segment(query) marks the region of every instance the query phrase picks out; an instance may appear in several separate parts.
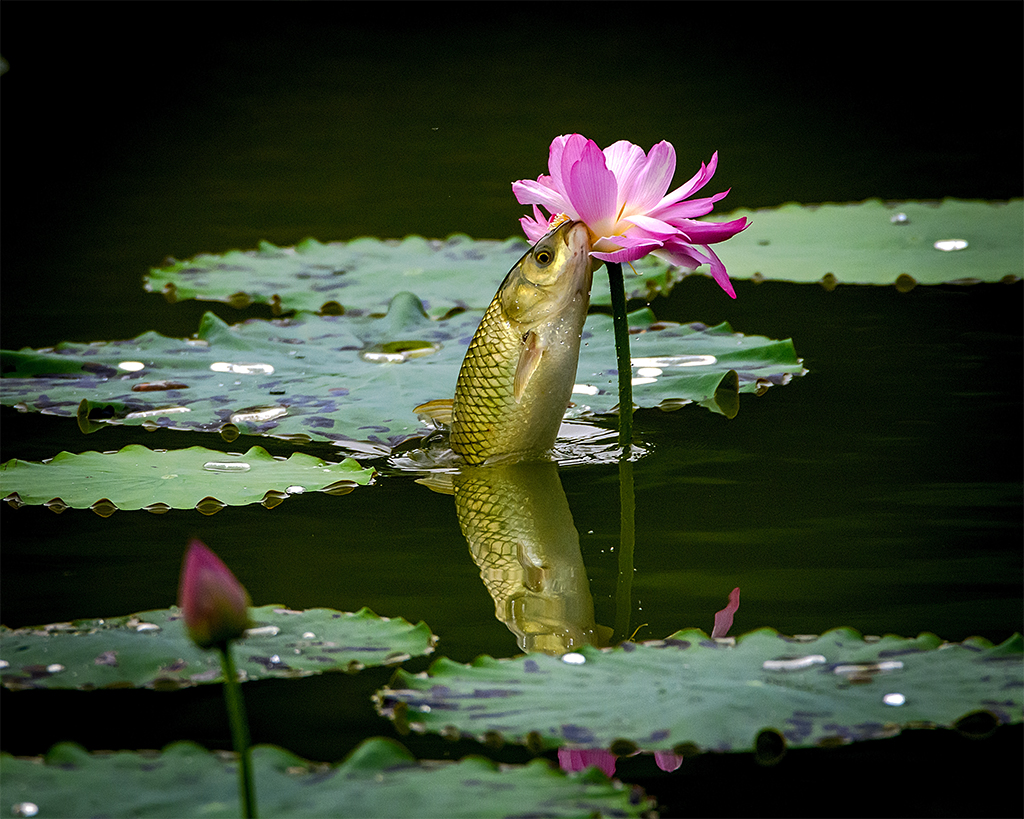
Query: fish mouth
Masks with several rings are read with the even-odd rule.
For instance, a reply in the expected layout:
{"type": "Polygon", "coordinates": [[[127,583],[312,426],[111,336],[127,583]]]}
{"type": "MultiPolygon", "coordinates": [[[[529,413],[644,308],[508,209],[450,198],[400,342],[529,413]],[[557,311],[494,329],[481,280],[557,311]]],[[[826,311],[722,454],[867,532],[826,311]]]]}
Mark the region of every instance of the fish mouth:
{"type": "Polygon", "coordinates": [[[571,246],[570,241],[571,237],[577,232],[577,228],[582,226],[589,241],[589,230],[583,221],[577,221],[570,224],[568,228],[564,232],[563,237],[563,241],[567,246],[571,246]]]}
{"type": "Polygon", "coordinates": [[[581,254],[584,258],[584,262],[586,269],[585,273],[578,278],[578,286],[575,291],[579,295],[586,294],[589,299],[595,260],[590,255],[591,248],[589,227],[582,221],[577,221],[572,223],[564,233],[563,240],[567,247],[575,254],[581,254]]]}

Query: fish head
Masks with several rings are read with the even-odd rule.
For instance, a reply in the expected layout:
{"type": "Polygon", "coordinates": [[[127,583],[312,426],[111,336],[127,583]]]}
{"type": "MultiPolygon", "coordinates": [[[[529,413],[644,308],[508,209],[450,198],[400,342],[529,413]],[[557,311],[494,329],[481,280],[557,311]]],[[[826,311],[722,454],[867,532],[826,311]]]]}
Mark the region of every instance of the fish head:
{"type": "Polygon", "coordinates": [[[590,255],[591,247],[589,231],[583,222],[565,221],[538,241],[510,271],[500,290],[502,304],[508,317],[527,328],[540,324],[553,318],[566,309],[582,302],[584,313],[588,304],[595,260],[590,255]]]}

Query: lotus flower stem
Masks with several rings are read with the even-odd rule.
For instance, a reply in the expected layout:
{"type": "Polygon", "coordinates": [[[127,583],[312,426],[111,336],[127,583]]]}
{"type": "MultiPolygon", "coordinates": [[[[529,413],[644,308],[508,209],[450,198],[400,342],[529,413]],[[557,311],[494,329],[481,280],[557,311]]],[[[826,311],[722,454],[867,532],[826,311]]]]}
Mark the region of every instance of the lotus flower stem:
{"type": "Polygon", "coordinates": [[[630,455],[632,436],[632,414],[633,410],[632,389],[632,367],[629,346],[628,322],[626,308],[626,299],[621,263],[607,262],[612,307],[618,377],[619,411],[619,430],[618,443],[622,450],[621,458],[627,461],[630,455]]]}
{"type": "Polygon", "coordinates": [[[250,739],[243,701],[230,646],[230,640],[217,644],[224,676],[224,689],[226,705],[232,734],[234,749],[239,759],[239,789],[242,807],[242,815],[247,819],[255,819],[257,815],[256,797],[251,762],[250,739]]]}

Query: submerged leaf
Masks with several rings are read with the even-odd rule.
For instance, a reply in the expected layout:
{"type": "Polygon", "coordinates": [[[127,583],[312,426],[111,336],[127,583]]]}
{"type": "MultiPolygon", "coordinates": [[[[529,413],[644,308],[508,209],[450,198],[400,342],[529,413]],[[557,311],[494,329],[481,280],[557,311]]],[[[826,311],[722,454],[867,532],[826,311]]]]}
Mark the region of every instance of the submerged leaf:
{"type": "MultiPolygon", "coordinates": [[[[7,689],[58,688],[88,689],[118,687],[177,688],[222,681],[219,653],[200,649],[187,636],[181,611],[175,607],[113,618],[94,619],[15,629],[0,626],[0,678],[7,689]]],[[[271,605],[249,609],[254,627],[231,645],[243,680],[300,677],[331,671],[356,671],[369,666],[391,665],[432,652],[436,639],[422,621],[414,626],[400,618],[382,618],[365,608],[353,613],[318,608],[298,612],[271,605]]]]}
{"type": "MultiPolygon", "coordinates": [[[[195,340],[172,339],[150,332],[131,340],[92,344],[62,344],[52,350],[4,352],[2,403],[28,411],[75,417],[84,431],[93,431],[111,423],[218,432],[230,440],[243,433],[306,441],[328,441],[357,452],[386,454],[397,444],[425,433],[413,409],[429,400],[452,397],[463,358],[483,311],[467,311],[440,321],[428,320],[417,297],[407,293],[394,296],[384,317],[317,316],[306,312],[282,321],[250,320],[231,327],[212,314],[205,315],[195,340]],[[186,384],[188,389],[134,390],[139,383],[186,384]]],[[[727,323],[712,328],[656,322],[648,309],[630,314],[635,377],[634,400],[639,406],[673,408],[695,401],[726,415],[736,414],[736,392],[762,392],[769,384],[781,384],[804,372],[791,342],[735,334],[727,323]]],[[[584,330],[574,414],[612,412],[617,404],[614,338],[610,316],[589,315],[584,330]]]]}
{"type": "Polygon", "coordinates": [[[762,629],[732,640],[715,641],[699,630],[679,631],[664,641],[599,650],[587,646],[562,658],[533,654],[505,661],[483,656],[467,666],[441,658],[422,676],[398,671],[393,686],[377,693],[378,710],[414,730],[482,737],[487,734],[523,744],[607,749],[624,740],[644,752],[685,748],[724,751],[751,751],[765,730],[776,733],[791,747],[805,747],[892,736],[908,725],[952,726],[969,712],[987,712],[992,723],[1014,723],[1022,720],[1021,672],[1024,665],[1024,643],[1018,634],[998,646],[976,638],[951,645],[928,633],[912,639],[889,636],[870,642],[851,629],[835,629],[809,641],[786,637],[771,629],[762,629]]]}
{"type": "MultiPolygon", "coordinates": [[[[364,741],[338,766],[310,762],[274,745],[258,745],[251,751],[260,814],[269,816],[336,817],[501,817],[513,815],[574,816],[642,816],[653,807],[653,801],[599,775],[569,777],[539,759],[523,766],[498,765],[478,756],[443,765],[419,763],[401,744],[386,738],[371,738],[364,741]]],[[[239,811],[236,763],[190,742],[176,742],[158,752],[90,753],[72,742],[53,746],[42,762],[3,754],[0,776],[6,803],[33,802],[42,816],[236,817],[239,811]]]]}
{"type": "Polygon", "coordinates": [[[155,451],[134,443],[110,454],[93,451],[76,454],[62,452],[43,464],[12,459],[0,466],[0,492],[4,497],[17,493],[19,505],[45,504],[59,498],[63,508],[92,508],[101,498],[120,510],[151,509],[157,511],[231,505],[244,505],[265,501],[268,492],[279,493],[282,498],[302,492],[332,490],[342,481],[353,487],[368,484],[375,473],[350,459],[334,464],[304,453],[294,453],[286,460],[276,458],[260,447],[252,447],[246,454],[228,454],[197,446],[179,450],[155,451]]]}

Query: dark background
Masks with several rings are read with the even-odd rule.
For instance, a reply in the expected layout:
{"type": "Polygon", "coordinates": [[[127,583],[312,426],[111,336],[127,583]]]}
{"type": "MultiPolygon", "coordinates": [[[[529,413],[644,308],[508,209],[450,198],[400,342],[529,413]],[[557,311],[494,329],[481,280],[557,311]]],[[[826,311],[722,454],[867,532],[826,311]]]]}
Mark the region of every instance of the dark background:
{"type": "MultiPolygon", "coordinates": [[[[580,4],[34,4],[7,0],[0,32],[3,182],[0,347],[132,337],[147,330],[187,337],[208,308],[231,322],[268,313],[193,302],[171,306],[140,287],[147,267],[202,252],[368,235],[503,238],[519,232],[511,181],[543,173],[551,137],[579,130],[603,146],[623,137],[646,148],[665,138],[677,147],[679,184],[718,149],[721,166],[708,191],[733,190],[718,209],[881,199],[1004,199],[1024,194],[1020,3],[580,4]]],[[[738,331],[793,338],[812,375],[749,403],[728,428],[708,413],[645,416],[637,425],[660,449],[638,468],[638,613],[654,637],[681,622],[701,625],[723,601],[714,585],[685,600],[653,583],[663,562],[692,563],[716,581],[736,580],[745,588],[737,631],[768,624],[789,632],[843,625],[910,635],[929,628],[952,640],[979,633],[999,641],[1020,628],[1020,492],[989,506],[894,503],[895,491],[963,481],[1020,488],[1021,287],[881,289],[738,283],[735,303],[704,277],[691,277],[655,307],[661,319],[733,322],[738,331]],[[729,538],[747,522],[779,537],[770,548],[729,538]],[[708,532],[721,537],[722,547],[686,540],[708,532]],[[810,535],[787,545],[783,538],[801,525],[810,535]],[[887,549],[900,556],[892,564],[872,562],[887,549]]],[[[168,606],[186,538],[197,531],[235,568],[258,602],[356,607],[428,621],[445,638],[438,651],[464,662],[510,637],[493,619],[445,498],[413,494],[395,478],[330,506],[305,495],[273,511],[228,508],[208,520],[185,512],[162,517],[1,508],[3,623],[14,626],[168,606]],[[387,551],[353,555],[324,538],[327,527],[401,553],[408,575],[445,574],[486,622],[461,621],[442,590],[408,588],[387,551]]],[[[698,756],[670,778],[620,762],[621,777],[647,785],[677,815],[1019,815],[1020,730],[1018,725],[980,743],[950,732],[921,732],[829,752],[792,752],[777,768],[759,769],[748,755],[698,756]]],[[[182,737],[228,748],[218,691],[203,688],[168,697],[149,691],[3,693],[3,750],[37,754],[64,738],[95,748],[151,748],[182,737]]],[[[367,705],[388,674],[247,685],[254,737],[317,759],[339,759],[363,736],[391,732],[367,705]]],[[[42,459],[62,449],[115,448],[138,440],[138,430],[112,429],[87,442],[69,421],[1,409],[0,458],[42,459]]],[[[562,479],[579,528],[610,539],[617,530],[614,470],[567,470],[562,479]]],[[[418,755],[458,757],[481,747],[402,738],[418,755]]],[[[155,433],[147,446],[211,445],[201,436],[155,433]]],[[[588,552],[597,599],[615,569],[588,552]]]]}

